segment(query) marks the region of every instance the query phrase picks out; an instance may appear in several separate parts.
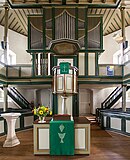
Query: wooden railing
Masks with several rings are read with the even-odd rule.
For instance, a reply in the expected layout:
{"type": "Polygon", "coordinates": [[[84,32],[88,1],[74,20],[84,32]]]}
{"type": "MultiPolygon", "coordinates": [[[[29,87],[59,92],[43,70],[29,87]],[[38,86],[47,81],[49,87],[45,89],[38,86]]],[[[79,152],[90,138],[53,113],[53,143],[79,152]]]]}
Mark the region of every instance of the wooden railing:
{"type": "Polygon", "coordinates": [[[97,75],[102,76],[119,76],[123,76],[123,65],[120,65],[116,64],[118,65],[114,64],[99,64],[99,69],[98,73],[100,73],[97,75]],[[110,68],[111,68],[111,71],[107,70],[110,68]],[[112,73],[113,72],[113,75],[111,74],[111,75],[109,74],[112,73]]]}
{"type": "MultiPolygon", "coordinates": [[[[5,65],[4,63],[0,62],[0,75],[5,77],[8,78],[23,78],[28,77],[26,78],[37,77],[43,77],[48,76],[46,72],[45,75],[38,75],[34,74],[33,68],[31,64],[27,65],[29,64],[9,65],[5,65]]],[[[129,71],[130,73],[130,64],[128,67],[128,63],[126,66],[121,65],[105,64],[99,64],[96,69],[96,71],[95,75],[92,76],[95,77],[113,77],[111,76],[116,77],[120,76],[119,77],[123,76],[123,67],[124,69],[125,74],[128,74],[129,71]],[[107,70],[108,68],[108,66],[112,66],[113,70],[113,75],[109,75],[107,70]],[[128,69],[126,68],[129,67],[128,69]]],[[[82,75],[82,77],[86,77],[86,76],[86,75],[82,75]]],[[[89,77],[89,76],[88,74],[87,77],[89,77]]]]}

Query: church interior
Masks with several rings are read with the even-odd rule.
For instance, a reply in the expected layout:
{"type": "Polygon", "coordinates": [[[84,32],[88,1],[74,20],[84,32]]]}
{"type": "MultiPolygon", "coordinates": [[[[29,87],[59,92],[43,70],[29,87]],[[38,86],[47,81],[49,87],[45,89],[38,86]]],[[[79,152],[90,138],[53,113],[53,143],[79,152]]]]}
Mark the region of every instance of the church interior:
{"type": "Polygon", "coordinates": [[[0,3],[0,151],[0,160],[8,159],[13,160],[17,159],[22,160],[61,159],[66,160],[73,159],[80,160],[80,159],[87,160],[129,160],[130,156],[129,152],[130,148],[130,58],[130,47],[129,43],[130,39],[130,0],[41,0],[1,0],[0,3]]]}

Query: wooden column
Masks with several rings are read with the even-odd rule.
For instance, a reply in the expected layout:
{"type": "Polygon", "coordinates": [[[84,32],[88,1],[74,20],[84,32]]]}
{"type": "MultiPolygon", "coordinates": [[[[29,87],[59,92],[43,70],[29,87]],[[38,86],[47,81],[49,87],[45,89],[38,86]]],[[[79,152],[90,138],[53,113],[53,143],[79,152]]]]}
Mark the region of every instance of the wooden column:
{"type": "Polygon", "coordinates": [[[4,113],[7,109],[8,107],[8,89],[7,91],[8,87],[9,86],[5,85],[3,87],[4,94],[4,98],[3,109],[4,113]]]}
{"type": "Polygon", "coordinates": [[[7,64],[8,64],[8,45],[7,41],[8,33],[8,15],[9,9],[8,5],[5,5],[5,19],[4,32],[4,63],[7,64]]]}
{"type": "Polygon", "coordinates": [[[123,36],[123,41],[121,44],[121,58],[122,56],[121,60],[122,58],[121,63],[122,65],[124,62],[124,53],[123,42],[126,42],[124,41],[126,40],[125,33],[125,7],[121,6],[120,10],[121,12],[121,26],[122,24],[121,28],[122,38],[123,36]]]}
{"type": "Polygon", "coordinates": [[[125,112],[126,112],[126,91],[127,85],[122,85],[122,111],[125,112]]]}

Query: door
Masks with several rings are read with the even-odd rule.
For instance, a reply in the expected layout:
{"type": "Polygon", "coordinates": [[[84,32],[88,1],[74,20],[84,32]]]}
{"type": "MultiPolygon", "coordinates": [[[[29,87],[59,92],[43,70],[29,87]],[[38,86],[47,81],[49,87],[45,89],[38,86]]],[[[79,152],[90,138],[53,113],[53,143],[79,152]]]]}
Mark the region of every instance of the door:
{"type": "Polygon", "coordinates": [[[80,89],[79,92],[79,114],[80,116],[90,114],[91,113],[90,102],[90,97],[91,93],[90,95],[90,90],[84,89],[80,89]]]}

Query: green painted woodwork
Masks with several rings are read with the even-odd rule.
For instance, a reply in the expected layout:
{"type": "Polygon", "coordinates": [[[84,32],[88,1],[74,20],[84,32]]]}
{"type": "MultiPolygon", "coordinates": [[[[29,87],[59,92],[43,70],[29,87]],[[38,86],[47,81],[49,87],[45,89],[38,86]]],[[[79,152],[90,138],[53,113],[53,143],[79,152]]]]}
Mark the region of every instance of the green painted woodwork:
{"type": "Polygon", "coordinates": [[[94,81],[78,81],[78,84],[122,84],[122,81],[116,82],[118,81],[111,81],[109,82],[105,80],[101,82],[100,81],[96,81],[92,80],[94,81]]]}
{"type": "Polygon", "coordinates": [[[56,114],[58,114],[58,99],[57,94],[53,94],[53,105],[51,106],[56,106],[52,108],[53,115],[56,114]]]}
{"type": "Polygon", "coordinates": [[[98,58],[98,53],[95,53],[95,75],[98,76],[99,75],[99,71],[98,58]]]}
{"type": "Polygon", "coordinates": [[[85,53],[85,76],[88,76],[88,53],[85,53]]]}
{"type": "Polygon", "coordinates": [[[124,78],[124,65],[122,65],[122,75],[124,78]]]}
{"type": "MultiPolygon", "coordinates": [[[[54,57],[51,53],[50,58],[50,68],[53,68],[54,65],[55,67],[54,62],[54,57]]],[[[52,70],[51,71],[51,75],[53,75],[52,70]]]]}
{"type": "Polygon", "coordinates": [[[51,86],[52,82],[53,81],[44,81],[40,82],[42,81],[38,82],[40,81],[33,82],[23,81],[24,82],[20,81],[9,81],[7,84],[7,82],[4,84],[13,85],[17,85],[15,84],[22,85],[39,85],[50,84],[51,86]]]}
{"type": "Polygon", "coordinates": [[[88,47],[88,16],[87,18],[88,14],[88,8],[85,8],[85,34],[84,41],[85,47],[84,45],[85,49],[85,51],[88,47]]]}
{"type": "Polygon", "coordinates": [[[106,128],[110,128],[111,124],[110,117],[106,117],[106,128]]]}
{"type": "Polygon", "coordinates": [[[106,110],[102,111],[100,111],[100,115],[99,117],[101,124],[101,128],[104,129],[114,131],[122,134],[129,135],[130,137],[130,133],[128,132],[126,132],[126,121],[130,121],[130,116],[128,115],[130,115],[127,111],[126,113],[124,112],[120,112],[116,113],[118,112],[113,112],[109,110],[104,111],[106,110]],[[119,129],[115,129],[111,127],[111,118],[119,118],[117,119],[121,120],[121,130],[119,129]],[[106,126],[104,126],[104,117],[106,117],[106,126]]]}
{"type": "Polygon", "coordinates": [[[79,50],[80,54],[82,52],[89,52],[90,53],[97,52],[101,53],[105,51],[106,50],[98,49],[94,49],[90,48],[92,49],[83,49],[79,50]]]}
{"type": "Polygon", "coordinates": [[[126,119],[123,117],[121,120],[121,130],[122,132],[126,132],[126,119]]]}
{"type": "Polygon", "coordinates": [[[45,13],[45,8],[43,8],[43,49],[46,49],[46,22],[45,17],[46,11],[45,13]]]}
{"type": "Polygon", "coordinates": [[[66,0],[62,0],[62,5],[66,5],[66,0]]]}
{"type": "MultiPolygon", "coordinates": [[[[122,77],[117,76],[109,77],[108,76],[104,77],[93,76],[89,76],[83,77],[85,76],[79,76],[78,80],[78,84],[126,84],[130,83],[130,79],[125,81],[123,81],[122,77]]],[[[8,82],[7,83],[7,79],[6,79],[2,81],[1,79],[0,84],[17,85],[17,84],[20,85],[35,85],[48,84],[52,84],[52,76],[47,76],[43,78],[42,76],[38,76],[30,79],[30,77],[28,78],[29,77],[23,78],[18,78],[16,77],[8,78],[8,82]]]]}
{"type": "Polygon", "coordinates": [[[103,49],[103,17],[100,17],[100,49],[103,49]]]}
{"type": "MultiPolygon", "coordinates": [[[[57,66],[57,56],[53,56],[53,62],[54,66],[57,66]]],[[[53,67],[53,66],[52,65],[52,67],[53,67]]]]}
{"type": "Polygon", "coordinates": [[[76,6],[75,11],[75,16],[76,14],[75,23],[75,39],[78,40],[78,8],[76,6]]]}
{"type": "Polygon", "coordinates": [[[35,74],[35,54],[32,54],[32,75],[34,78],[35,74]]]}
{"type": "Polygon", "coordinates": [[[8,66],[6,66],[6,78],[8,78],[8,66]]]}
{"type": "Polygon", "coordinates": [[[28,49],[30,50],[25,50],[29,53],[33,53],[42,52],[46,53],[51,52],[53,53],[53,51],[49,49],[28,49]]]}
{"type": "Polygon", "coordinates": [[[19,68],[19,77],[21,77],[21,65],[19,68]]]}
{"type": "Polygon", "coordinates": [[[53,6],[52,11],[52,40],[56,39],[55,38],[55,8],[53,6]]]}
{"type": "Polygon", "coordinates": [[[28,17],[28,51],[31,47],[30,48],[31,42],[31,34],[30,31],[31,33],[30,21],[30,17],[28,17]]]}
{"type": "Polygon", "coordinates": [[[78,69],[78,55],[75,55],[73,58],[73,65],[77,67],[78,69]]]}
{"type": "Polygon", "coordinates": [[[72,110],[73,116],[79,116],[79,94],[76,94],[72,96],[72,110]]]}

